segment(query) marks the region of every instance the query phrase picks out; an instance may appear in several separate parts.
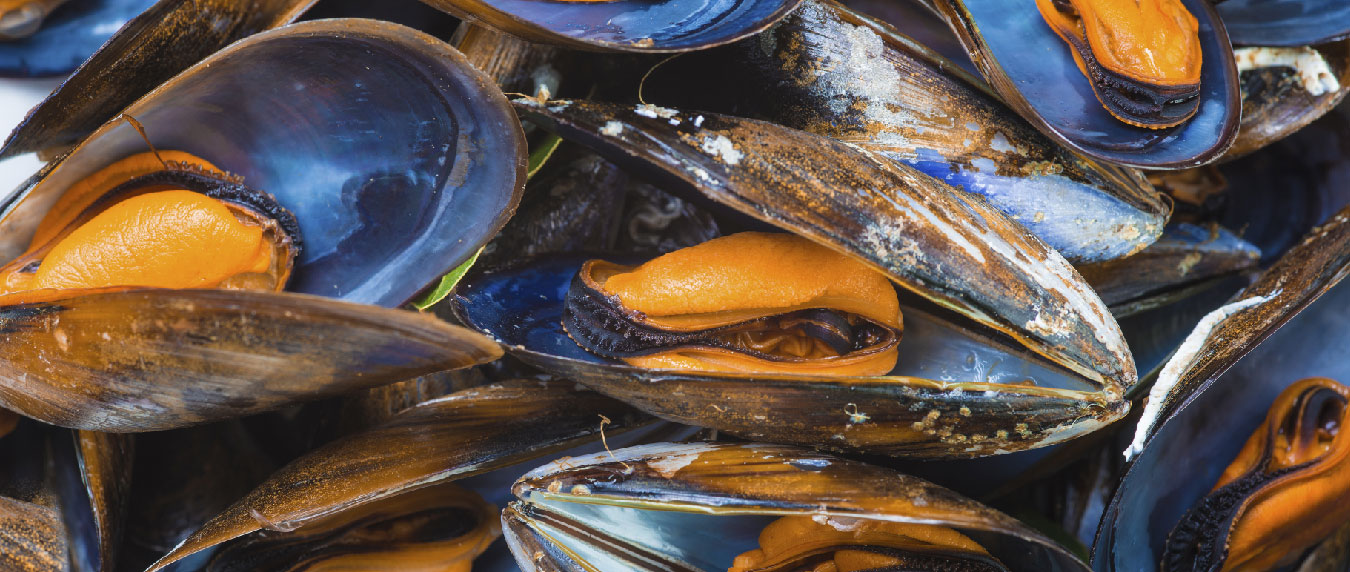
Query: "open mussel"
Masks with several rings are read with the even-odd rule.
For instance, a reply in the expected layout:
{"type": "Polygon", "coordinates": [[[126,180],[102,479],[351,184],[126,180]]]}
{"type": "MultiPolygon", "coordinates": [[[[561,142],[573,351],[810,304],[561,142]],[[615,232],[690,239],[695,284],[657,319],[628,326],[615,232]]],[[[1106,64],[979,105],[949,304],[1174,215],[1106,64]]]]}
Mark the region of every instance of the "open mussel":
{"type": "Polygon", "coordinates": [[[1131,3],[1114,0],[1037,0],[1037,7],[1045,21],[1072,48],[1074,60],[1106,110],[1118,119],[1133,126],[1157,129],[1175,126],[1191,118],[1198,111],[1202,60],[1197,20],[1179,0],[1149,0],[1131,3]]]}
{"type": "Polygon", "coordinates": [[[1164,571],[1195,570],[1266,570],[1293,564],[1303,552],[1326,537],[1344,522],[1345,514],[1335,509],[1345,494],[1346,479],[1342,476],[1350,465],[1346,460],[1350,440],[1339,434],[1350,411],[1350,388],[1326,378],[1307,378],[1288,387],[1277,397],[1264,421],[1248,439],[1241,452],[1225,470],[1213,489],[1182,518],[1169,534],[1161,565],[1164,571]]]}
{"type": "MultiPolygon", "coordinates": [[[[17,299],[0,308],[8,319],[5,342],[27,350],[5,353],[0,404],[48,422],[91,429],[126,431],[169,428],[265,410],[285,403],[495,359],[501,352],[486,339],[432,318],[373,306],[400,306],[476,252],[510,215],[523,185],[523,136],[501,93],[447,45],[405,27],[366,20],[325,20],[255,35],[216,54],[156,89],[40,173],[4,205],[0,226],[0,252],[17,261],[5,281],[20,284],[49,265],[71,258],[82,271],[80,255],[57,257],[66,243],[105,216],[115,220],[101,227],[105,234],[163,238],[164,231],[135,228],[149,219],[141,214],[113,216],[128,202],[154,201],[178,188],[180,198],[209,202],[213,193],[234,204],[247,202],[269,217],[241,235],[263,240],[222,279],[157,282],[138,276],[83,291],[59,282],[44,298],[17,299]],[[289,272],[288,293],[264,292],[284,282],[289,272]]],[[[201,235],[175,242],[193,264],[226,262],[228,255],[201,256],[201,235]]],[[[220,218],[233,224],[248,217],[227,210],[220,218]]]]}
{"type": "MultiPolygon", "coordinates": [[[[720,429],[745,437],[841,449],[924,456],[974,456],[1026,449],[1068,439],[1124,413],[1122,394],[1135,380],[1133,364],[1110,313],[1063,259],[979,198],[955,190],[898,163],[882,160],[837,141],[761,122],[711,114],[685,113],[653,106],[630,107],[577,101],[521,102],[518,107],[532,121],[595,150],[671,192],[697,197],[739,214],[798,234],[822,252],[840,253],[848,264],[878,272],[905,291],[904,332],[897,350],[900,362],[885,375],[815,375],[799,368],[751,373],[713,373],[637,367],[584,350],[563,331],[563,310],[570,285],[590,256],[559,254],[464,282],[453,301],[464,322],[498,340],[519,358],[674,421],[720,429]]],[[[807,318],[817,329],[838,329],[840,313],[827,312],[807,318]]],[[[877,324],[899,325],[880,308],[859,312],[874,317],[877,324]]],[[[875,331],[883,338],[889,334],[869,326],[858,328],[862,340],[875,331]]],[[[778,308],[796,304],[762,299],[763,306],[778,308]]],[[[608,261],[631,266],[641,261],[610,257],[608,261]]],[[[775,279],[787,284],[810,277],[784,276],[775,279]]],[[[596,336],[603,345],[615,337],[596,336]]]]}
{"type": "Polygon", "coordinates": [[[796,448],[761,444],[659,443],[555,461],[525,474],[512,488],[517,499],[503,513],[504,533],[521,569],[544,572],[589,570],[602,572],[671,570],[707,572],[759,570],[882,570],[1075,571],[1087,568],[1063,548],[1012,518],[925,481],[889,470],[796,448]]]}
{"type": "Polygon", "coordinates": [[[588,1],[564,0],[422,0],[431,5],[473,22],[478,22],[533,42],[556,44],[571,48],[596,51],[657,52],[676,52],[694,50],[728,43],[761,31],[792,11],[801,0],[755,0],[727,3],[698,0],[667,0],[657,3],[642,0],[588,1]]]}
{"type": "Polygon", "coordinates": [[[1041,10],[1023,3],[998,0],[929,0],[954,30],[986,80],[1021,115],[1050,138],[1087,155],[1124,165],[1174,168],[1197,165],[1217,159],[1231,145],[1239,126],[1240,102],[1237,74],[1224,26],[1207,0],[1165,1],[1168,17],[1144,18],[1157,13],[1158,2],[1105,2],[1040,0],[1041,10]],[[1146,70],[1156,25],[1171,21],[1168,42],[1180,38],[1185,47],[1168,46],[1153,58],[1161,65],[1149,71],[1132,71],[1139,66],[1146,70]],[[1184,10],[1193,18],[1194,24],[1180,13],[1184,10]]]}
{"type": "MultiPolygon", "coordinates": [[[[1235,297],[1233,302],[1205,318],[1159,375],[1128,453],[1134,460],[1117,489],[1100,526],[1094,547],[1094,567],[1099,570],[1153,570],[1190,536],[1203,546],[1212,539],[1220,543],[1232,508],[1247,504],[1245,494],[1261,488],[1266,497],[1265,476],[1255,473],[1211,500],[1204,500],[1244,447],[1243,437],[1256,434],[1261,441],[1270,433],[1259,429],[1276,398],[1299,379],[1317,377],[1348,379],[1350,372],[1341,352],[1348,331],[1344,317],[1350,305],[1350,289],[1341,280],[1350,264],[1350,213],[1343,208],[1235,297]],[[1187,511],[1201,504],[1220,510],[1189,518],[1181,533],[1172,533],[1187,511]],[[1157,478],[1163,472],[1186,476],[1174,479],[1157,478]]],[[[1336,443],[1327,421],[1342,397],[1318,391],[1290,393],[1295,402],[1328,406],[1304,409],[1312,415],[1300,420],[1297,415],[1284,417],[1269,429],[1283,438],[1311,445],[1310,468],[1320,466],[1318,448],[1336,443]],[[1296,394],[1328,397],[1299,401],[1296,394]]],[[[1321,528],[1325,534],[1332,530],[1317,524],[1324,511],[1276,526],[1287,532],[1321,528]]],[[[1273,481],[1301,479],[1296,471],[1273,481]]],[[[1284,502],[1282,510],[1297,512],[1296,504],[1284,502]]],[[[1323,382],[1308,382],[1304,389],[1314,389],[1323,382]]],[[[1288,551],[1301,550],[1291,545],[1277,545],[1288,551]]],[[[1300,466],[1299,452],[1291,465],[1300,466]]],[[[1287,455],[1277,463],[1289,464],[1287,455]]]]}

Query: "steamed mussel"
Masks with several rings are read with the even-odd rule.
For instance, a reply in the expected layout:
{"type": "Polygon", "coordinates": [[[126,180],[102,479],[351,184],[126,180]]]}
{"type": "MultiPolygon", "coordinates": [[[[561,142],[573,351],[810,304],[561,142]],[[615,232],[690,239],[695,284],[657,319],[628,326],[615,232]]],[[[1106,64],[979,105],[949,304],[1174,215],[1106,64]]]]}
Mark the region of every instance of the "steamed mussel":
{"type": "Polygon", "coordinates": [[[808,570],[812,572],[860,572],[895,569],[906,570],[938,570],[955,569],[973,572],[1007,572],[1006,568],[975,541],[951,528],[928,524],[884,522],[825,517],[785,516],[767,525],[759,536],[759,548],[738,555],[727,572],[749,572],[787,570],[808,570]]]}
{"type": "Polygon", "coordinates": [[[1198,109],[1202,60],[1197,20],[1179,0],[1037,0],[1037,7],[1050,26],[1071,48],[1078,67],[1089,80],[1098,98],[1113,116],[1132,125],[1156,129],[1174,126],[1192,117],[1198,109]]]}
{"type": "Polygon", "coordinates": [[[640,367],[663,369],[857,375],[884,375],[894,367],[902,325],[897,296],[885,276],[862,263],[798,236],[749,232],[720,238],[671,253],[633,268],[598,260],[585,263],[572,283],[563,312],[563,324],[569,336],[590,351],[640,367]]]}
{"type": "Polygon", "coordinates": [[[1181,519],[1169,534],[1160,569],[1166,572],[1198,570],[1249,571],[1268,570],[1293,564],[1303,552],[1332,533],[1346,521],[1343,501],[1347,487],[1347,441],[1340,433],[1350,409],[1350,388],[1326,378],[1307,378],[1287,387],[1276,399],[1261,426],[1250,436],[1240,453],[1224,471],[1214,488],[1181,519]]]}

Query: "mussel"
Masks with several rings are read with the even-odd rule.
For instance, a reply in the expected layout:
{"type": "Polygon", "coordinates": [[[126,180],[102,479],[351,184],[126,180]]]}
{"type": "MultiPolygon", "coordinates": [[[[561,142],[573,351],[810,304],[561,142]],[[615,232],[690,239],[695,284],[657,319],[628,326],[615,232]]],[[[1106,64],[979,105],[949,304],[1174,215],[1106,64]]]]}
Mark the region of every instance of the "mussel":
{"type": "Polygon", "coordinates": [[[670,253],[633,268],[595,259],[584,264],[572,282],[563,311],[563,327],[571,338],[590,351],[640,367],[660,369],[855,375],[884,375],[894,367],[902,328],[898,300],[886,277],[860,262],[800,237],[784,234],[740,233],[670,253]]]}
{"type": "Polygon", "coordinates": [[[1007,103],[1048,137],[1091,157],[1126,165],[1151,168],[1179,168],[1207,163],[1223,155],[1236,136],[1240,118],[1240,92],[1232,51],[1222,23],[1208,0],[1102,0],[1038,0],[1041,11],[1025,3],[999,0],[924,0],[935,7],[958,36],[983,76],[1007,103]],[[1149,54],[1155,41],[1170,43],[1155,27],[1168,22],[1170,37],[1188,36],[1183,47],[1169,48],[1170,54],[1149,54]],[[1118,62],[1153,59],[1160,64],[1154,71],[1140,72],[1118,62]],[[1160,4],[1170,6],[1162,15],[1153,12],[1160,4]],[[1194,26],[1181,12],[1182,7],[1194,20],[1194,26]],[[1160,127],[1176,125],[1166,129],[1148,129],[1137,125],[1160,127]],[[1075,47],[1066,49],[1065,40],[1075,47]]]}
{"type": "MultiPolygon", "coordinates": [[[[1168,549],[1168,535],[1188,510],[1200,503],[1243,448],[1243,437],[1258,434],[1262,440],[1268,432],[1260,428],[1273,401],[1297,379],[1309,377],[1347,378],[1350,372],[1340,350],[1349,331],[1344,318],[1350,305],[1350,289],[1342,280],[1350,264],[1350,210],[1342,209],[1264,272],[1256,282],[1232,298],[1235,302],[1207,317],[1167,365],[1153,389],[1128,454],[1134,460],[1114,494],[1098,530],[1094,548],[1094,567],[1098,570],[1155,570],[1168,549]],[[1161,471],[1186,476],[1177,479],[1157,478],[1161,471]]],[[[1284,425],[1282,420],[1269,429],[1287,428],[1286,436],[1306,435],[1300,425],[1284,425]]],[[[1290,531],[1321,526],[1312,521],[1291,523],[1282,528],[1290,531]]],[[[1328,414],[1337,409],[1338,398],[1325,393],[1328,414]]],[[[1319,410],[1309,409],[1308,421],[1317,423],[1319,410]]],[[[1263,480],[1258,477],[1242,481],[1251,484],[1263,480]]],[[[1209,505],[1227,504],[1215,498],[1209,505]]],[[[1297,510],[1293,504],[1285,503],[1285,509],[1297,510]]],[[[1221,510],[1216,519],[1228,517],[1221,510]]],[[[1227,525],[1210,528],[1213,533],[1227,525]]]]}
{"type": "Polygon", "coordinates": [[[1350,39],[1338,42],[1311,46],[1285,47],[1239,47],[1234,50],[1242,84],[1243,102],[1243,116],[1238,138],[1224,157],[1226,161],[1243,156],[1294,133],[1335,108],[1350,90],[1350,39]]]}
{"type": "Polygon", "coordinates": [[[422,0],[429,4],[472,22],[478,22],[533,42],[555,44],[571,48],[596,51],[653,52],[681,52],[725,44],[761,31],[792,11],[802,0],[751,0],[733,3],[709,2],[702,0],[665,0],[655,3],[638,0],[616,0],[603,2],[530,0],[422,0]]]}
{"type": "Polygon", "coordinates": [[[1308,378],[1292,384],[1277,397],[1266,417],[1210,491],[1177,524],[1169,535],[1161,563],[1164,571],[1197,570],[1268,570],[1292,564],[1304,551],[1333,532],[1346,520],[1339,501],[1345,496],[1348,442],[1340,433],[1350,411],[1350,388],[1326,378],[1308,378]]]}
{"type": "MultiPolygon", "coordinates": [[[[294,226],[305,247],[295,258],[286,292],[181,288],[191,284],[130,282],[138,289],[80,291],[79,295],[0,306],[8,321],[5,342],[27,348],[9,353],[0,371],[0,404],[48,422],[91,429],[127,431],[170,428],[269,409],[290,402],[494,359],[501,353],[491,341],[426,316],[358,304],[403,305],[447,271],[468,259],[506,221],[523,187],[523,135],[503,96],[448,45],[404,27],[367,20],[324,20],[255,35],[216,54],[168,82],[124,111],[129,120],[110,122],[44,170],[4,204],[0,220],[0,256],[21,257],[29,244],[44,242],[103,206],[110,195],[162,189],[166,184],[217,187],[227,196],[260,196],[239,186],[261,190],[294,215],[294,223],[277,222],[273,237],[291,236],[283,227],[294,226]],[[111,164],[141,153],[152,172],[139,180],[111,164]],[[192,154],[212,166],[172,167],[196,161],[176,152],[192,154]]],[[[274,289],[282,281],[286,256],[271,256],[272,263],[253,261],[241,281],[274,289]]],[[[23,260],[7,278],[22,279],[32,267],[23,260]]],[[[162,192],[133,196],[142,201],[162,192]]],[[[283,209],[261,208],[280,217],[283,209]]]]}
{"type": "Polygon", "coordinates": [[[1179,0],[1149,0],[1142,2],[1114,0],[1037,0],[1037,8],[1050,26],[1073,50],[1075,63],[1091,83],[1094,93],[1109,112],[1118,119],[1135,126],[1158,129],[1174,126],[1192,117],[1199,107],[1202,55],[1196,19],[1179,0]]]}
{"type": "Polygon", "coordinates": [[[451,482],[420,489],[350,508],[309,523],[295,530],[257,534],[227,545],[215,552],[204,570],[211,572],[334,570],[394,570],[437,572],[469,572],[475,559],[500,535],[500,520],[497,507],[487,502],[478,494],[451,482]]]}
{"type": "Polygon", "coordinates": [[[0,3],[0,41],[24,38],[33,35],[42,24],[43,20],[55,9],[68,0],[8,0],[0,3]]]}
{"type": "Polygon", "coordinates": [[[554,461],[523,475],[512,488],[517,500],[509,505],[503,515],[505,537],[521,569],[545,572],[587,570],[604,572],[674,570],[696,572],[763,570],[865,570],[1078,571],[1087,567],[1060,546],[1008,516],[925,481],[890,470],[790,447],[759,444],[658,443],[554,461]]]}
{"type": "Polygon", "coordinates": [[[588,146],[670,191],[714,203],[740,225],[770,223],[880,271],[905,293],[904,330],[897,366],[885,376],[689,372],[636,367],[583,350],[561,329],[568,286],[590,256],[558,254],[464,281],[452,302],[465,323],[495,338],[521,359],[673,421],[716,428],[746,437],[840,449],[922,456],[978,456],[1025,449],[1065,440],[1125,412],[1120,396],[1135,382],[1134,368],[1114,320],[1100,300],[1062,258],[976,196],[960,192],[900,164],[880,159],[840,142],[758,121],[642,105],[631,107],[576,101],[521,101],[519,107],[529,120],[588,146]]]}

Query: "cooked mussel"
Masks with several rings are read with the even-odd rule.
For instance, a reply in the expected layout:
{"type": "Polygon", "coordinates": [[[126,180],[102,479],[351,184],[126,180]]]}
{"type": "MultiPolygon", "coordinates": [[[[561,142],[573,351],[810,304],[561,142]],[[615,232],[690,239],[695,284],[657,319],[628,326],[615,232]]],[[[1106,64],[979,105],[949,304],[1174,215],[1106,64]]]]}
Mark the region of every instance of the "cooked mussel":
{"type": "Polygon", "coordinates": [[[883,375],[893,368],[902,327],[897,297],[886,277],[862,263],[798,236],[748,232],[716,239],[668,254],[633,268],[595,259],[584,264],[572,282],[563,311],[563,327],[571,338],[590,351],[640,367],[700,371],[726,371],[856,375],[883,375]]]}
{"type": "Polygon", "coordinates": [[[1090,82],[1096,96],[1114,117],[1132,125],[1154,129],[1174,126],[1192,117],[1199,107],[1202,55],[1196,19],[1179,0],[1149,0],[1142,2],[1122,0],[1037,0],[1037,7],[1048,24],[1073,49],[1075,62],[1090,82]]]}
{"type": "MultiPolygon", "coordinates": [[[[1255,283],[1234,296],[1231,303],[1205,318],[1163,370],[1152,390],[1127,456],[1134,460],[1114,494],[1098,530],[1093,553],[1096,570],[1154,570],[1162,562],[1169,532],[1181,521],[1184,513],[1201,502],[1244,447],[1242,436],[1268,434],[1259,428],[1278,395],[1299,378],[1322,376],[1344,380],[1350,373],[1341,349],[1349,332],[1343,316],[1350,305],[1350,289],[1342,280],[1350,264],[1350,210],[1342,209],[1264,272],[1255,283]],[[1157,478],[1162,473],[1186,475],[1182,478],[1157,478]]],[[[1316,527],[1317,516],[1286,525],[1287,530],[1316,527]]],[[[1286,435],[1298,435],[1301,426],[1290,426],[1286,435]]],[[[1324,401],[1333,411],[1339,397],[1324,401]]],[[[1279,432],[1283,423],[1269,428],[1279,432]]]]}
{"type": "Polygon", "coordinates": [[[1335,108],[1350,90],[1350,39],[1338,42],[1311,46],[1285,47],[1239,47],[1234,50],[1242,85],[1243,110],[1241,127],[1236,141],[1224,157],[1226,161],[1243,156],[1292,134],[1335,108]]]}
{"type": "Polygon", "coordinates": [[[1196,570],[1268,570],[1292,564],[1304,551],[1333,532],[1346,518],[1339,501],[1345,496],[1347,461],[1350,441],[1339,434],[1350,413],[1350,388],[1326,378],[1308,378],[1290,385],[1276,399],[1265,418],[1211,490],[1172,528],[1162,559],[1163,571],[1196,570]]]}
{"type": "Polygon", "coordinates": [[[1060,546],[1008,516],[935,485],[894,471],[796,448],[761,444],[659,443],[557,460],[523,475],[512,488],[517,500],[508,506],[503,516],[506,539],[521,569],[545,572],[585,570],[601,572],[673,570],[692,572],[820,570],[868,570],[1075,571],[1087,568],[1060,546]]]}
{"type": "Polygon", "coordinates": [[[1125,412],[1120,396],[1135,380],[1133,364],[1115,323],[1100,300],[1061,257],[976,196],[960,192],[901,164],[882,160],[851,145],[764,122],[643,105],[632,107],[577,101],[530,101],[518,103],[529,120],[589,147],[670,192],[711,203],[737,224],[775,225],[880,271],[904,292],[908,300],[897,366],[885,376],[689,372],[636,367],[583,350],[561,328],[567,287],[590,256],[558,254],[464,281],[453,300],[456,312],[469,326],[489,334],[529,364],[566,376],[669,420],[724,430],[743,437],[879,453],[927,456],[975,456],[1027,449],[1071,438],[1125,412]]]}
{"type": "MultiPolygon", "coordinates": [[[[25,351],[8,351],[0,370],[0,404],[51,423],[90,429],[122,431],[171,428],[270,409],[288,403],[495,359],[501,351],[489,340],[426,316],[360,304],[399,306],[468,258],[502,225],[519,198],[524,177],[523,135],[502,94],[448,45],[405,27],[366,20],[324,20],[255,35],[220,52],[168,82],[126,110],[127,121],[111,121],[35,177],[5,204],[0,219],[0,255],[18,259],[33,244],[50,242],[88,213],[92,222],[122,206],[101,207],[126,190],[139,202],[164,194],[132,191],[190,180],[238,196],[262,196],[238,185],[264,191],[295,218],[263,234],[292,237],[286,226],[296,227],[305,247],[294,260],[286,293],[212,288],[183,291],[188,284],[130,282],[138,289],[81,291],[79,295],[0,306],[7,323],[5,342],[25,351]],[[155,172],[137,180],[140,171],[108,166],[140,154],[155,172]],[[179,170],[170,163],[196,163],[182,152],[212,164],[179,170]]],[[[231,281],[273,289],[284,279],[286,254],[247,260],[245,272],[231,281]]],[[[20,281],[32,267],[21,261],[7,278],[20,281]]],[[[186,257],[218,262],[226,257],[186,257]]]]}
{"type": "MultiPolygon", "coordinates": [[[[1011,107],[1047,136],[1086,155],[1116,163],[1145,168],[1179,168],[1207,163],[1222,155],[1236,136],[1241,113],[1238,78],[1225,29],[1208,0],[1168,0],[1167,5],[1183,8],[1195,18],[1195,28],[1187,22],[1173,26],[1186,30],[1186,35],[1198,33],[1198,47],[1177,48],[1174,55],[1154,54],[1156,61],[1186,62],[1185,69],[1129,75],[1128,66],[1117,67],[1113,76],[1104,71],[1116,61],[1151,43],[1153,18],[1139,18],[1140,11],[1152,12],[1160,2],[1061,0],[1040,0],[1053,25],[1028,3],[997,0],[925,0],[935,7],[956,33],[984,77],[1011,107]],[[1149,25],[1144,29],[1102,29],[1099,14],[1103,19],[1149,25]],[[1134,124],[1166,126],[1185,119],[1194,111],[1193,117],[1169,129],[1147,129],[1134,124]],[[1073,7],[1074,18],[1066,17],[1058,7],[1073,7]],[[1077,46],[1067,49],[1061,34],[1077,46]],[[1085,70],[1092,81],[1079,80],[1085,70]]],[[[1176,22],[1178,11],[1169,9],[1170,18],[1156,18],[1176,22]]]]}
{"type": "Polygon", "coordinates": [[[487,502],[479,494],[452,483],[443,483],[364,504],[312,521],[293,531],[258,533],[226,545],[214,553],[204,570],[214,572],[332,570],[365,571],[396,570],[435,572],[469,572],[475,559],[500,535],[500,520],[497,507],[487,502]]]}

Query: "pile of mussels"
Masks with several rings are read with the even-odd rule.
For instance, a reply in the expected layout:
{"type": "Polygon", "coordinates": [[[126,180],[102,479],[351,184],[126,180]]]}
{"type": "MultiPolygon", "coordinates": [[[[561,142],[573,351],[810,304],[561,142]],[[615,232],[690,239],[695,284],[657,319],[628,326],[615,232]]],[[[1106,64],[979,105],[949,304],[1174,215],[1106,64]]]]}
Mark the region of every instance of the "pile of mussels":
{"type": "Polygon", "coordinates": [[[88,1],[0,1],[0,72],[19,74],[74,72],[4,140],[0,159],[36,152],[46,165],[0,204],[0,570],[42,571],[449,570],[752,572],[1350,570],[1350,438],[1338,435],[1350,412],[1350,288],[1350,154],[1350,6],[1345,0],[1044,0],[235,0],[88,1]]]}

